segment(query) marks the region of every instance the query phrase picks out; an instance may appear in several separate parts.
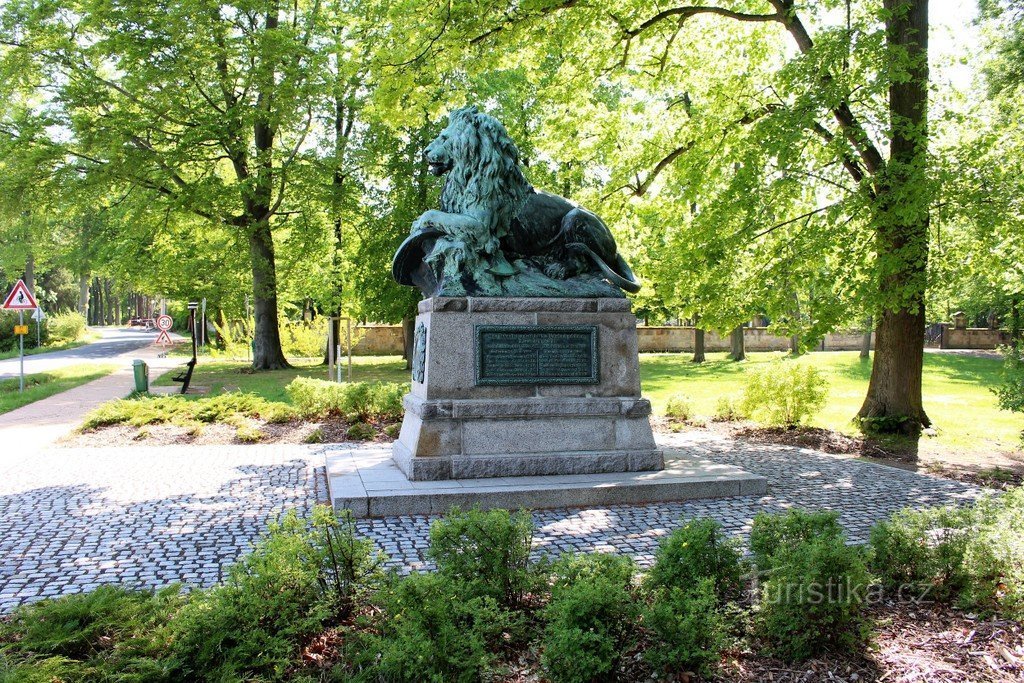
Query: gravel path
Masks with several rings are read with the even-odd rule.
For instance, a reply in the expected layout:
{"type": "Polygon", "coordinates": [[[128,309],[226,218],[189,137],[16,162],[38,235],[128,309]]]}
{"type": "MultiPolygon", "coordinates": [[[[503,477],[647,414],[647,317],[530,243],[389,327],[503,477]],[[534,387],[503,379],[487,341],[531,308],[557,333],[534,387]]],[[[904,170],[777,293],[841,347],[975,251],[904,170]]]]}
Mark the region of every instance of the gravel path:
{"type": "MultiPolygon", "coordinates": [[[[225,568],[250,548],[270,520],[289,508],[305,513],[327,497],[323,471],[324,446],[268,445],[258,446],[151,447],[48,449],[26,456],[8,450],[0,455],[0,614],[30,600],[87,590],[104,583],[120,583],[137,587],[158,587],[176,581],[205,587],[222,579],[225,568]]],[[[837,509],[853,541],[864,541],[872,523],[899,508],[971,500],[980,491],[961,483],[813,451],[740,442],[700,431],[658,437],[665,443],[766,476],[770,482],[767,496],[587,509],[555,509],[536,512],[536,553],[615,551],[626,552],[648,565],[659,540],[679,525],[681,519],[709,516],[718,519],[730,533],[743,538],[755,513],[794,507],[837,509]]],[[[424,568],[430,517],[412,516],[359,521],[359,529],[389,555],[389,565],[403,572],[424,568]]]]}

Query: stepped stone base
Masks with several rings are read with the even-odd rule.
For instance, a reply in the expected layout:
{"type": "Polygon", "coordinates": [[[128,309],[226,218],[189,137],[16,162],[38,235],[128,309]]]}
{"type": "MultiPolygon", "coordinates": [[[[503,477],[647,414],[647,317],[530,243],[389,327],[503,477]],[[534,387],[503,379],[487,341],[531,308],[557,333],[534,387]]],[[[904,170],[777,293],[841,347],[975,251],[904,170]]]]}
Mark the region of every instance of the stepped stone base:
{"type": "MultiPolygon", "coordinates": [[[[651,404],[640,396],[636,322],[626,299],[436,298],[422,301],[417,319],[412,390],[405,398],[405,415],[400,436],[393,449],[394,464],[412,481],[521,476],[605,473],[662,470],[665,461],[655,443],[649,420],[651,404]],[[590,339],[573,355],[564,356],[577,369],[591,367],[592,377],[580,380],[558,376],[564,368],[538,361],[532,366],[550,374],[534,381],[505,376],[484,376],[490,370],[481,339],[481,329],[506,335],[504,351],[516,359],[518,341],[536,331],[548,335],[566,331],[580,339],[590,339]]],[[[500,371],[516,370],[515,362],[505,362],[500,371]]],[[[524,352],[523,363],[530,366],[532,355],[524,352]]]]}

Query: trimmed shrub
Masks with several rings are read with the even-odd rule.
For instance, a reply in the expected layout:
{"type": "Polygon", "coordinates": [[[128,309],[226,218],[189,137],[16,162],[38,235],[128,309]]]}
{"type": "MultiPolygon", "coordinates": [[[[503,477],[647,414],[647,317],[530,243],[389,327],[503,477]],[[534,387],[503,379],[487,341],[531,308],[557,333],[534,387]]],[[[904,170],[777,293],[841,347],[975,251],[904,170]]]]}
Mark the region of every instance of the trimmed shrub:
{"type": "Polygon", "coordinates": [[[770,653],[789,661],[800,661],[822,653],[827,647],[850,651],[865,643],[867,636],[867,622],[862,610],[871,581],[861,549],[846,545],[844,536],[827,535],[794,545],[777,564],[762,589],[759,617],[760,632],[770,645],[770,653]]]}
{"type": "Polygon", "coordinates": [[[667,402],[665,410],[666,417],[676,420],[683,421],[690,420],[693,416],[693,411],[691,402],[689,398],[683,394],[674,394],[667,402]]]}
{"type": "Polygon", "coordinates": [[[657,589],[651,597],[651,602],[643,609],[643,623],[653,634],[652,641],[644,655],[648,662],[656,669],[670,674],[686,672],[709,675],[719,658],[725,639],[725,625],[718,608],[714,580],[706,578],[687,589],[677,587],[657,589]]]}
{"type": "Polygon", "coordinates": [[[705,579],[712,579],[719,600],[724,600],[738,592],[743,572],[740,550],[736,541],[725,537],[719,523],[710,519],[691,520],[663,540],[656,554],[656,561],[647,574],[645,584],[650,588],[673,588],[688,589],[705,579]]]}
{"type": "Polygon", "coordinates": [[[741,405],[742,412],[767,426],[793,427],[802,423],[821,410],[825,403],[827,392],[827,381],[822,373],[812,366],[792,362],[774,361],[765,368],[751,372],[747,380],[741,405]]]}
{"type": "Polygon", "coordinates": [[[365,631],[356,634],[349,644],[348,660],[365,674],[365,680],[378,680],[400,683],[480,681],[495,658],[493,645],[503,631],[508,617],[491,597],[467,597],[459,583],[435,573],[425,573],[394,580],[379,596],[384,615],[377,632],[365,631]]]}
{"type": "Polygon", "coordinates": [[[404,413],[402,401],[409,385],[398,383],[339,383],[299,376],[286,386],[286,390],[296,410],[306,418],[323,418],[331,415],[344,416],[349,422],[364,422],[374,418],[390,421],[400,421],[404,413]]]}
{"type": "Polygon", "coordinates": [[[839,513],[832,511],[807,512],[799,509],[792,509],[784,513],[773,515],[761,512],[757,514],[753,520],[750,537],[750,547],[758,569],[762,571],[770,571],[777,563],[776,556],[784,561],[787,555],[802,543],[820,538],[832,538],[844,536],[844,532],[838,521],[839,513]]]}
{"type": "Polygon", "coordinates": [[[871,529],[870,546],[872,551],[871,566],[885,588],[918,595],[927,594],[941,599],[950,597],[962,589],[967,579],[964,570],[964,559],[970,537],[973,513],[967,508],[939,507],[919,510],[907,509],[898,511],[888,519],[877,524],[871,529]]]}
{"type": "Polygon", "coordinates": [[[587,683],[597,680],[614,680],[622,655],[632,647],[633,624],[639,613],[639,607],[629,589],[623,582],[622,566],[618,561],[608,562],[600,560],[584,570],[583,564],[590,561],[579,558],[575,563],[578,579],[574,581],[560,580],[553,585],[551,601],[543,612],[547,622],[543,637],[542,663],[553,683],[587,683]],[[603,568],[611,569],[608,573],[601,572],[603,568]]]}
{"type": "Polygon", "coordinates": [[[346,435],[349,439],[356,440],[366,440],[373,439],[377,434],[377,430],[371,425],[363,422],[359,422],[350,426],[346,431],[346,435]]]}
{"type": "Polygon", "coordinates": [[[238,427],[242,418],[261,418],[273,423],[284,423],[296,418],[296,414],[287,404],[269,401],[255,394],[231,392],[208,397],[192,399],[179,395],[151,396],[143,394],[104,403],[86,415],[81,429],[90,429],[119,424],[138,426],[167,423],[188,426],[196,422],[229,424],[238,427]]]}
{"type": "Polygon", "coordinates": [[[521,604],[524,595],[536,581],[529,562],[534,526],[531,514],[525,511],[513,513],[498,509],[486,511],[475,509],[464,511],[454,506],[444,517],[434,522],[431,527],[428,555],[435,563],[440,574],[463,585],[470,595],[491,598],[504,607],[513,607],[521,604]]]}

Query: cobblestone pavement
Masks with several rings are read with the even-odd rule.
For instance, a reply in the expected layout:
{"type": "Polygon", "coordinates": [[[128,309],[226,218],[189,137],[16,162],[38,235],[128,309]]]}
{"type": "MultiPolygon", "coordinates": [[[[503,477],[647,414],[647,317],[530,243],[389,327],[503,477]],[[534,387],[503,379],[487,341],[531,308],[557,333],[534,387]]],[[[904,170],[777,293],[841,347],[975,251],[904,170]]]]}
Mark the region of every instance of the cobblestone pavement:
{"type": "MultiPolygon", "coordinates": [[[[252,446],[54,449],[19,458],[9,450],[0,456],[0,613],[26,601],[90,589],[104,582],[154,588],[178,581],[191,585],[209,585],[220,580],[226,567],[253,544],[269,520],[292,507],[303,513],[326,498],[323,470],[323,446],[252,446]]],[[[742,443],[698,431],[658,438],[665,444],[767,476],[770,485],[767,496],[587,509],[556,509],[536,512],[536,553],[616,551],[632,554],[642,565],[649,565],[658,542],[684,519],[708,516],[718,519],[731,534],[744,537],[757,511],[779,511],[791,506],[838,510],[852,540],[863,542],[872,523],[899,508],[970,500],[980,493],[970,486],[894,468],[799,449],[742,443]]],[[[429,567],[425,557],[430,517],[411,516],[359,521],[358,528],[389,556],[389,565],[404,572],[429,567]]]]}

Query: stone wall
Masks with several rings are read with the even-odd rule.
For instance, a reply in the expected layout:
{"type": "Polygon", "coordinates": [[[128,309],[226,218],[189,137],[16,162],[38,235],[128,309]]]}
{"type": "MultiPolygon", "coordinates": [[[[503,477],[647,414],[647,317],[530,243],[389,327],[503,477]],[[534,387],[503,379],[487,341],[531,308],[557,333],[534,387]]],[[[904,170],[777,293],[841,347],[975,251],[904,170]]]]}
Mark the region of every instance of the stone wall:
{"type": "Polygon", "coordinates": [[[992,350],[1001,345],[1007,345],[1010,341],[1009,332],[984,328],[960,328],[944,325],[940,341],[940,347],[944,349],[963,349],[992,350]]]}
{"type": "MultiPolygon", "coordinates": [[[[640,352],[692,352],[694,348],[694,328],[679,326],[639,326],[638,331],[640,352]]],[[[788,351],[790,347],[790,338],[771,334],[764,327],[744,328],[745,347],[748,352],[767,351],[788,351]]],[[[862,335],[858,333],[831,333],[812,349],[833,351],[844,350],[860,350],[862,335]]],[[[708,330],[705,334],[705,348],[707,352],[730,351],[729,336],[723,337],[708,330]]]]}
{"type": "MultiPolygon", "coordinates": [[[[356,328],[363,336],[353,348],[353,355],[403,355],[403,331],[401,325],[361,325],[356,328]]],[[[341,335],[345,335],[344,328],[341,335]]]]}
{"type": "MultiPolygon", "coordinates": [[[[638,326],[639,349],[641,353],[664,352],[694,352],[694,328],[681,326],[638,326]]],[[[353,349],[354,355],[401,355],[403,351],[403,335],[401,325],[369,325],[358,327],[365,335],[353,349]]],[[[790,347],[790,338],[769,334],[765,327],[744,328],[746,350],[750,352],[765,351],[788,351],[790,347]]],[[[861,333],[832,333],[825,337],[822,344],[815,346],[813,350],[860,350],[861,333]]],[[[729,336],[722,337],[708,330],[705,334],[705,347],[708,352],[730,351],[729,336]]],[[[991,347],[949,347],[954,348],[995,348],[991,347]]]]}

